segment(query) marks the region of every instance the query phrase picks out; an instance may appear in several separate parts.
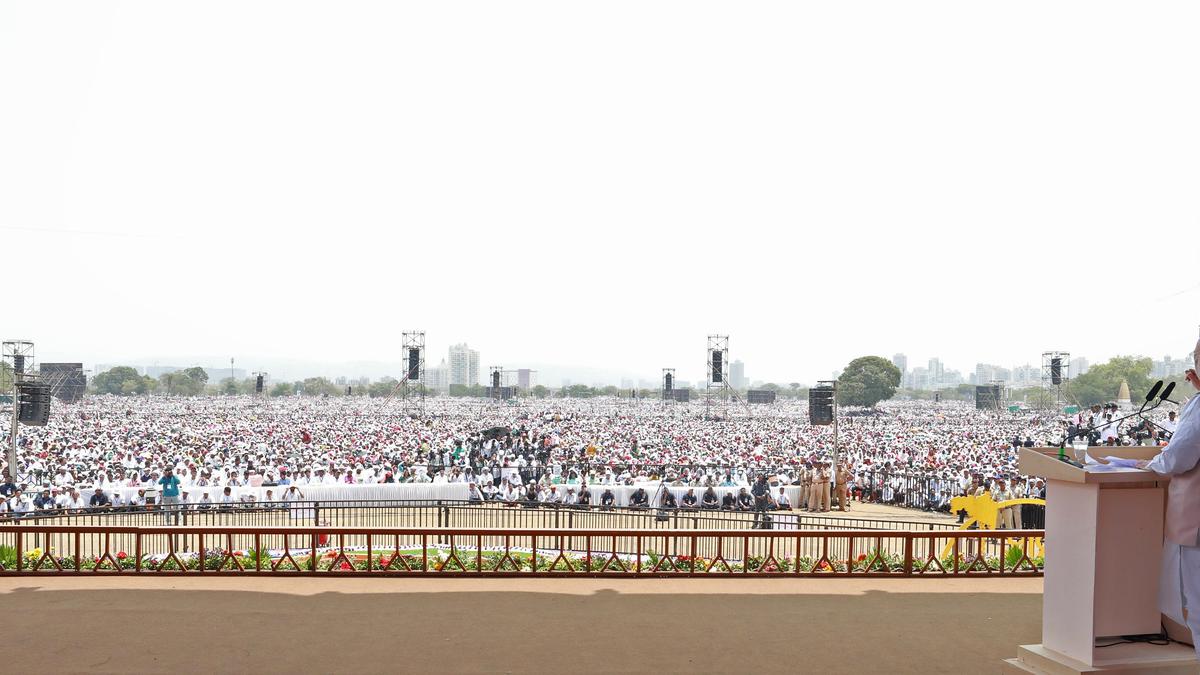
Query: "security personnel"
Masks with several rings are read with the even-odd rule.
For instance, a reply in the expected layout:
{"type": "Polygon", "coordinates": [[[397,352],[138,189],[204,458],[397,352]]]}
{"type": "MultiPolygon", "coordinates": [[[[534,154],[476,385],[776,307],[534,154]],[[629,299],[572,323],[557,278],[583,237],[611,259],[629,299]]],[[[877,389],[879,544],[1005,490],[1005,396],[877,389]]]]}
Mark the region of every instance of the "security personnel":
{"type": "Polygon", "coordinates": [[[840,462],[835,472],[836,495],[839,502],[840,510],[844,512],[849,510],[849,498],[848,481],[850,477],[849,472],[844,462],[840,462]]]}
{"type": "MultiPolygon", "coordinates": [[[[996,478],[991,494],[993,501],[999,504],[1012,498],[1010,493],[1003,478],[996,478]]],[[[999,510],[997,522],[997,528],[1016,529],[1014,514],[1014,509],[1011,507],[1004,507],[999,510]]]]}
{"type": "Polygon", "coordinates": [[[829,462],[821,462],[818,474],[819,488],[818,495],[819,511],[828,513],[831,509],[831,475],[829,462]]]}

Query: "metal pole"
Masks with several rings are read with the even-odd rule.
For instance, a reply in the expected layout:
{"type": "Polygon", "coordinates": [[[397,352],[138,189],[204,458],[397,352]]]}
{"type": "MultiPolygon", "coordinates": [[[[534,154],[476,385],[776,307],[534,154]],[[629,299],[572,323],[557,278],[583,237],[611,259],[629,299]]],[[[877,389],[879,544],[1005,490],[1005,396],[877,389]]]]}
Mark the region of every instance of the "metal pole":
{"type": "Polygon", "coordinates": [[[18,411],[17,380],[18,376],[14,367],[12,375],[13,379],[12,390],[12,406],[9,444],[7,456],[8,468],[10,476],[14,483],[20,483],[17,473],[17,447],[18,425],[18,411]]]}
{"type": "Polygon", "coordinates": [[[839,466],[838,432],[837,401],[837,392],[836,381],[833,385],[833,434],[834,438],[833,457],[833,464],[835,473],[839,466]]]}

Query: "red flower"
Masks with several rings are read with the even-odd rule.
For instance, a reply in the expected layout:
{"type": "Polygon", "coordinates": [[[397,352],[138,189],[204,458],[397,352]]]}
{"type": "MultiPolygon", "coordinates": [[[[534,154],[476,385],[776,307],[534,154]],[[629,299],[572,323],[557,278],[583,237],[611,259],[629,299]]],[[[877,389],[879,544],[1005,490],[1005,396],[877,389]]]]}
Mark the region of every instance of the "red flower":
{"type": "Polygon", "coordinates": [[[121,551],[120,553],[119,551],[116,557],[120,560],[124,560],[126,557],[127,559],[127,554],[125,552],[121,551]]]}
{"type": "Polygon", "coordinates": [[[391,563],[391,558],[385,556],[380,558],[380,567],[386,567],[391,563]]]}
{"type": "Polygon", "coordinates": [[[349,563],[343,560],[340,564],[339,569],[342,570],[348,570],[352,569],[349,563]]]}
{"type": "Polygon", "coordinates": [[[858,562],[862,562],[866,559],[866,555],[864,554],[860,554],[857,559],[858,562]]]}

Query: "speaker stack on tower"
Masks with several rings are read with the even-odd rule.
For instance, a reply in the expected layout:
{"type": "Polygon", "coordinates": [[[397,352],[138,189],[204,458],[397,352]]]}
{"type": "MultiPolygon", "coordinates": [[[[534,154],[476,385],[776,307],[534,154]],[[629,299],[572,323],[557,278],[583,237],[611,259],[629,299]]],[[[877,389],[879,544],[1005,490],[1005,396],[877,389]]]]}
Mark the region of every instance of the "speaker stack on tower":
{"type": "Polygon", "coordinates": [[[18,398],[18,422],[30,426],[46,426],[49,421],[51,392],[50,385],[38,382],[21,382],[17,384],[18,398]]]}
{"type": "Polygon", "coordinates": [[[827,425],[832,424],[834,420],[835,394],[833,386],[815,386],[809,389],[809,411],[810,425],[827,425]]]}

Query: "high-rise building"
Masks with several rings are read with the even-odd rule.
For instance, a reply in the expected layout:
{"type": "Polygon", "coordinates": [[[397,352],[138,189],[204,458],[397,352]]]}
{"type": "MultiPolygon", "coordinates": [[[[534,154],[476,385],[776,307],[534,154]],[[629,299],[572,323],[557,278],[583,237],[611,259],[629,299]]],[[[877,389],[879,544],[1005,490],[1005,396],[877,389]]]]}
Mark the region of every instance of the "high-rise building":
{"type": "Polygon", "coordinates": [[[1070,363],[1069,374],[1071,378],[1086,374],[1089,369],[1089,361],[1084,357],[1071,358],[1070,363]]]}
{"type": "Polygon", "coordinates": [[[730,365],[730,375],[731,385],[737,389],[745,389],[747,386],[744,363],[740,360],[734,360],[730,365]]]}
{"type": "Polygon", "coordinates": [[[523,390],[528,390],[535,385],[532,369],[518,369],[517,374],[517,386],[523,390]]]}
{"type": "Polygon", "coordinates": [[[898,368],[902,375],[906,373],[908,361],[906,355],[902,353],[897,353],[891,358],[892,363],[898,368]]]}
{"type": "Polygon", "coordinates": [[[1153,361],[1152,370],[1152,376],[1156,378],[1169,378],[1178,375],[1182,375],[1191,365],[1190,359],[1174,359],[1168,355],[1160,361],[1153,361]]]}
{"type": "Polygon", "coordinates": [[[929,373],[927,369],[919,366],[913,368],[908,375],[908,387],[915,390],[926,390],[931,389],[929,373]]]}
{"type": "Polygon", "coordinates": [[[437,390],[445,390],[448,385],[448,377],[449,369],[444,358],[438,366],[431,368],[426,367],[425,374],[425,385],[428,389],[437,390]]]}
{"type": "Polygon", "coordinates": [[[937,388],[938,384],[942,381],[944,373],[944,366],[938,357],[933,357],[928,360],[927,370],[929,381],[933,386],[930,388],[937,388]]]}
{"type": "Polygon", "coordinates": [[[1040,385],[1041,373],[1041,368],[1030,364],[1015,366],[1011,371],[1012,375],[1009,385],[1015,387],[1031,387],[1040,385]]]}
{"type": "Polygon", "coordinates": [[[448,385],[460,385],[473,386],[479,383],[479,352],[469,348],[466,343],[450,346],[448,358],[448,385]]]}
{"type": "Polygon", "coordinates": [[[998,381],[1013,384],[1013,372],[1006,368],[991,364],[979,363],[976,366],[974,380],[976,384],[983,385],[998,381]]]}

